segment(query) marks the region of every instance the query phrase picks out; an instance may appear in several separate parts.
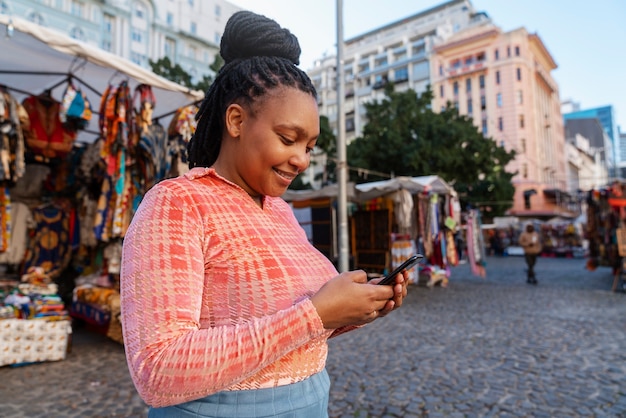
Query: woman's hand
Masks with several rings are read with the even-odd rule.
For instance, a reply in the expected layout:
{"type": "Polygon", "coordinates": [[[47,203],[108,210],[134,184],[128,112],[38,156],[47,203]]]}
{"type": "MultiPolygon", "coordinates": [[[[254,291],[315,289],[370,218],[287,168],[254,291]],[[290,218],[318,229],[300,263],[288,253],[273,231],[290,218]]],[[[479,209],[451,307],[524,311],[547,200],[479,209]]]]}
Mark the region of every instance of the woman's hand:
{"type": "MultiPolygon", "coordinates": [[[[396,283],[392,286],[388,287],[393,287],[394,293],[393,297],[381,312],[379,316],[384,316],[393,310],[398,308],[403,304],[403,299],[407,296],[408,292],[409,274],[406,270],[403,270],[402,273],[396,276],[396,283]]],[[[377,284],[383,278],[378,278],[373,280],[369,283],[377,284]]]]}
{"type": "Polygon", "coordinates": [[[379,286],[375,284],[380,280],[376,279],[368,283],[366,272],[358,270],[340,274],[325,284],[311,299],[326,329],[334,329],[350,325],[360,325],[371,322],[379,317],[384,316],[402,304],[403,299],[407,293],[406,285],[407,272],[397,276],[395,286],[379,286]]]}

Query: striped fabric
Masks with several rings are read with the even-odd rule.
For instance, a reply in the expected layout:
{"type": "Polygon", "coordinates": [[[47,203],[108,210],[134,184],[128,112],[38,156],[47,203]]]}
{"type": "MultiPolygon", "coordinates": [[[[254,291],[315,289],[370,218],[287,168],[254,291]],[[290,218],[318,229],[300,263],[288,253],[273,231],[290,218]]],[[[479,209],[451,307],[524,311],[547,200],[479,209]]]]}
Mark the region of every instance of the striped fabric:
{"type": "Polygon", "coordinates": [[[160,182],[146,194],[124,238],[121,274],[121,303],[124,340],[129,368],[138,392],[149,405],[158,407],[182,403],[224,390],[242,390],[280,386],[301,381],[325,368],[327,341],[332,331],[325,329],[309,297],[337,273],[332,263],[309,243],[288,204],[280,198],[264,197],[263,209],[240,187],[222,178],[211,168],[194,168],[183,176],[160,182]]]}

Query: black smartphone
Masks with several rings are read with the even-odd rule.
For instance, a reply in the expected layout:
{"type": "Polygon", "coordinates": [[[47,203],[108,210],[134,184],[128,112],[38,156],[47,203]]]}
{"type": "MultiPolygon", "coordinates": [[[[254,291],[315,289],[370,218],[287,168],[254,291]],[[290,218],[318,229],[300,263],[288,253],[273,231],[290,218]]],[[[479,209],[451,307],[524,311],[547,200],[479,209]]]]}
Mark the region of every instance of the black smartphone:
{"type": "Polygon", "coordinates": [[[392,272],[384,277],[377,285],[390,285],[395,284],[395,279],[396,275],[400,273],[404,270],[408,270],[417,264],[423,259],[423,255],[419,254],[415,254],[405,261],[398,267],[392,272]]]}

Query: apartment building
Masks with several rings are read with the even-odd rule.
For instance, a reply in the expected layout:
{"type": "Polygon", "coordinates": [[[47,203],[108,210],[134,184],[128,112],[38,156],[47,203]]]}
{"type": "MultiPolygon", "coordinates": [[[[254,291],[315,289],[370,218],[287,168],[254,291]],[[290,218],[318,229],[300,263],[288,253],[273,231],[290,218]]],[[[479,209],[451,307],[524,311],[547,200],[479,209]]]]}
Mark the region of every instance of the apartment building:
{"type": "Polygon", "coordinates": [[[605,147],[604,153],[607,166],[609,170],[609,176],[613,178],[622,178],[626,177],[626,144],[622,145],[619,138],[613,106],[605,106],[596,108],[582,109],[581,110],[579,104],[569,111],[563,114],[564,119],[567,123],[567,120],[596,118],[599,122],[608,137],[609,142],[605,147]]]}
{"type": "Polygon", "coordinates": [[[0,0],[0,13],[27,19],[40,25],[55,29],[76,39],[123,57],[137,64],[149,69],[149,60],[155,61],[166,56],[174,63],[179,65],[193,77],[195,81],[213,72],[208,68],[219,50],[219,44],[226,22],[232,14],[241,9],[223,0],[0,0]]]}
{"type": "Polygon", "coordinates": [[[505,32],[491,22],[486,22],[460,32],[445,42],[436,45],[431,56],[432,83],[435,94],[433,109],[444,108],[448,103],[457,107],[460,113],[472,117],[475,125],[483,134],[507,149],[516,151],[516,158],[507,167],[508,171],[517,173],[512,180],[516,190],[510,215],[543,217],[558,216],[573,216],[574,198],[567,193],[567,160],[558,86],[550,73],[558,66],[538,35],[529,33],[523,28],[505,32]]]}
{"type": "MultiPolygon", "coordinates": [[[[443,41],[485,15],[477,15],[469,0],[453,0],[347,40],[344,43],[344,62],[345,90],[344,111],[346,115],[346,139],[348,143],[360,134],[366,122],[364,103],[383,99],[383,88],[387,82],[392,81],[399,92],[412,89],[419,93],[424,91],[430,82],[430,72],[429,57],[435,42],[443,41]]],[[[316,86],[319,96],[320,113],[328,117],[332,128],[337,131],[337,56],[328,56],[315,61],[313,68],[307,69],[308,74],[316,86]]]]}

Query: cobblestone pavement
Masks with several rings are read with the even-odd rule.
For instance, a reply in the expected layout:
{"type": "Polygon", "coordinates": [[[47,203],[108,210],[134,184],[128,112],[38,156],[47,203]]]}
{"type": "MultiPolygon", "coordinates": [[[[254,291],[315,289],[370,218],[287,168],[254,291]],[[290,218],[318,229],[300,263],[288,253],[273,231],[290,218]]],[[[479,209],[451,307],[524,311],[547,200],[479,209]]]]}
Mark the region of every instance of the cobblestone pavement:
{"type": "MultiPolygon", "coordinates": [[[[329,415],[336,417],[626,417],[626,293],[611,292],[612,275],[606,266],[589,273],[585,268],[585,260],[539,258],[536,268],[539,286],[525,284],[523,257],[489,257],[486,278],[473,276],[467,264],[454,268],[448,288],[412,286],[404,308],[362,329],[331,340],[328,367],[332,382],[329,415]]],[[[122,346],[98,334],[76,327],[71,351],[64,361],[0,368],[0,417],[147,417],[147,408],[136,393],[128,374],[122,346]]]]}

